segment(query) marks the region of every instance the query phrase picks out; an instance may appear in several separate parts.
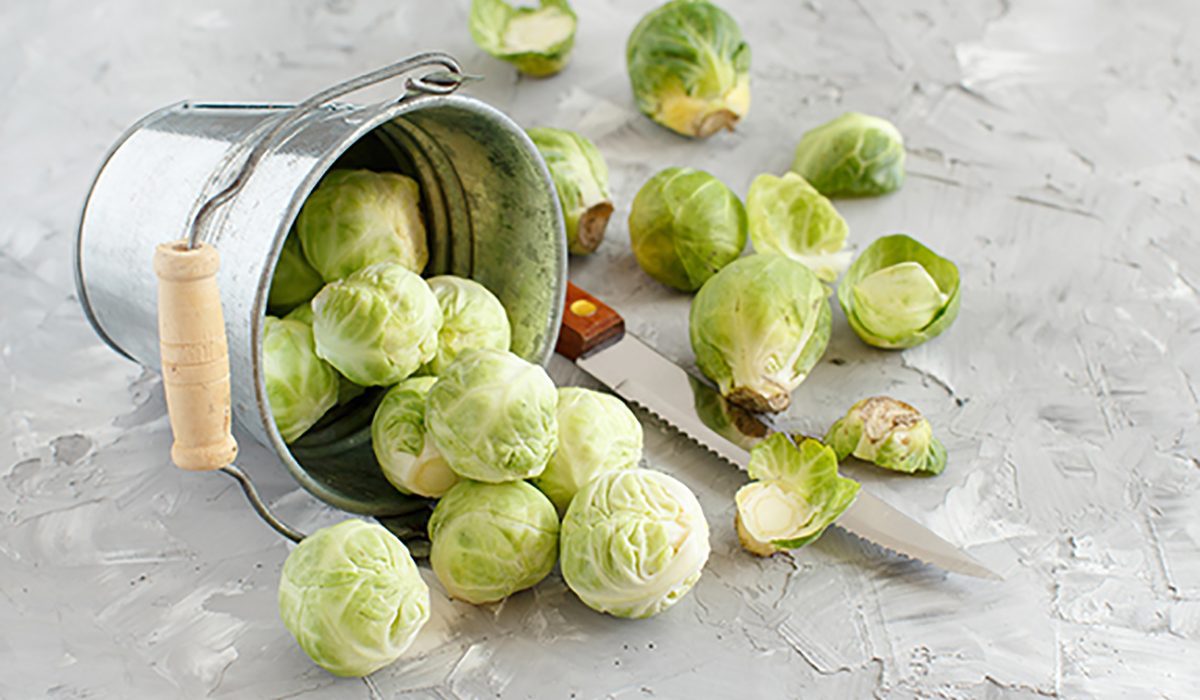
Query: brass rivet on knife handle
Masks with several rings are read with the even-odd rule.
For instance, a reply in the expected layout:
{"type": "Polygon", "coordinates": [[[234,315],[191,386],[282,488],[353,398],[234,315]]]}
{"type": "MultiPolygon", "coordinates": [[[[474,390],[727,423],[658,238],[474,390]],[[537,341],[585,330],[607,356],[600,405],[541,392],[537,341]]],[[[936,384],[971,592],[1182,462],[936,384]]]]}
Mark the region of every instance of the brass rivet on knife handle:
{"type": "Polygon", "coordinates": [[[615,310],[568,281],[566,295],[566,307],[564,311],[561,328],[556,347],[558,353],[570,359],[575,360],[623,336],[624,332],[624,321],[615,310]]]}
{"type": "Polygon", "coordinates": [[[158,281],[158,322],[163,382],[174,441],[170,455],[176,465],[187,470],[216,470],[231,464],[237,453],[237,445],[231,433],[231,409],[228,349],[216,275],[219,265],[219,256],[215,248],[205,243],[191,249],[185,240],[159,244],[154,254],[154,268],[158,281]]]}

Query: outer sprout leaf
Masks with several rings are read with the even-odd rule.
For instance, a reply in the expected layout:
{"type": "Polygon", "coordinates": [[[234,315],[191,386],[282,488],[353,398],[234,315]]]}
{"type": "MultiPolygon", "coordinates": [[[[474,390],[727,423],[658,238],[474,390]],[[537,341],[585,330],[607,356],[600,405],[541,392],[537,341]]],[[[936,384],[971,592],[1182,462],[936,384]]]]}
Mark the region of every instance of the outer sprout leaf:
{"type": "Polygon", "coordinates": [[[756,177],[749,190],[746,205],[749,221],[749,235],[756,252],[784,255],[805,265],[824,282],[832,283],[850,264],[850,253],[843,250],[848,232],[848,226],[831,202],[799,176],[788,172],[781,178],[766,174],[756,177]]]}

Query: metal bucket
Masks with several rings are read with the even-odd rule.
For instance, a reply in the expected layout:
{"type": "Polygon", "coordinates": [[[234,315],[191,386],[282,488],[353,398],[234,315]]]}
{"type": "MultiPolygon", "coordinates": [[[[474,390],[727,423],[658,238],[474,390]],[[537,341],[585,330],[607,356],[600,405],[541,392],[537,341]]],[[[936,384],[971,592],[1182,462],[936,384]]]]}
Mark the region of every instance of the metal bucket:
{"type": "Polygon", "coordinates": [[[151,261],[156,244],[185,236],[192,227],[222,254],[219,282],[230,355],[233,414],[242,427],[275,452],[299,483],[323,501],[350,512],[383,516],[412,511],[412,498],[398,493],[383,477],[369,445],[369,424],[374,405],[371,395],[323,422],[289,449],[277,430],[266,398],[261,342],[268,291],[282,245],[306,197],[331,167],[357,167],[405,173],[420,184],[431,255],[426,274],[454,274],[478,280],[498,296],[511,317],[514,353],[544,365],[555,345],[565,291],[566,245],[561,213],[545,164],[525,133],[502,113],[474,99],[451,95],[463,77],[450,84],[428,77],[407,80],[405,93],[396,100],[368,105],[329,104],[327,99],[429,65],[458,66],[447,56],[431,53],[332,88],[298,106],[180,103],[152,113],[129,129],[112,149],[95,180],[83,212],[76,248],[76,287],[86,315],[101,338],[121,354],[150,369],[160,369],[156,316],[156,283],[151,261]]]}

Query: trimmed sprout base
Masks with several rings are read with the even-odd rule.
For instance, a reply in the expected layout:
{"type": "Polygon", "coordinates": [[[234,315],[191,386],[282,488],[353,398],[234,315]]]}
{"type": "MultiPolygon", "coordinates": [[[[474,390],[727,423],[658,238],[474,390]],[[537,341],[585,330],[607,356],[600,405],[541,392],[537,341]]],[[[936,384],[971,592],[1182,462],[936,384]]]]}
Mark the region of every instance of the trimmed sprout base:
{"type": "Polygon", "coordinates": [[[947,461],[947,453],[942,443],[933,436],[930,423],[911,405],[895,399],[879,396],[859,401],[829,429],[825,439],[841,461],[851,455],[886,469],[907,473],[941,474],[947,461]]]}

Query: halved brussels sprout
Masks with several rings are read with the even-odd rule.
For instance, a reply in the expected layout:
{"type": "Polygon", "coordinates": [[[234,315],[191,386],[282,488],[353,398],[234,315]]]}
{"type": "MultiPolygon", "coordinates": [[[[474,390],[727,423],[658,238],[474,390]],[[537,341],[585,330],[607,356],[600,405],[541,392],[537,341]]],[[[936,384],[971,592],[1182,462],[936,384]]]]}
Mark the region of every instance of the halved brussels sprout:
{"type": "Polygon", "coordinates": [[[283,567],[277,595],[282,622],[312,661],[336,676],[363,677],[394,662],[406,650],[430,616],[430,593],[405,545],[381,525],[351,519],[310,534],[288,555],[283,567]]]}
{"type": "Polygon", "coordinates": [[[760,175],[752,182],[746,202],[749,224],[749,235],[756,252],[784,255],[805,265],[827,284],[832,282],[850,265],[851,253],[843,250],[849,227],[830,201],[798,175],[789,172],[781,178],[766,174],[760,175]]]}
{"type": "Polygon", "coordinates": [[[354,383],[362,386],[391,385],[411,375],[420,367],[434,358],[438,345],[438,334],[443,324],[442,313],[436,297],[422,278],[397,263],[386,262],[371,265],[342,280],[328,284],[313,300],[313,332],[318,354],[354,383]]]}
{"type": "Polygon", "coordinates": [[[327,173],[305,202],[296,220],[296,229],[306,258],[327,283],[340,280],[371,264],[385,262],[393,262],[419,274],[427,263],[429,255],[420,204],[419,187],[413,179],[396,173],[361,170],[334,170],[327,173]]]}
{"type": "Polygon", "coordinates": [[[725,11],[705,0],[673,0],[645,15],[629,37],[626,49],[627,67],[636,101],[641,111],[656,122],[682,135],[705,138],[722,129],[731,129],[748,111],[750,103],[749,73],[751,52],[736,21],[725,11]]]}
{"type": "Polygon", "coordinates": [[[608,188],[608,170],[602,155],[591,141],[579,134],[566,130],[546,127],[528,128],[527,133],[545,160],[556,188],[565,221],[568,247],[572,254],[589,254],[595,251],[603,239],[606,227],[613,210],[608,188]]]}
{"type": "Polygon", "coordinates": [[[783,411],[790,403],[790,394],[805,378],[824,352],[830,338],[831,312],[825,288],[813,273],[802,264],[779,255],[755,254],[735,261],[710,279],[692,301],[689,323],[689,335],[699,368],[730,401],[755,411],[783,411]]]}
{"type": "Polygon", "coordinates": [[[854,112],[848,112],[835,119],[805,133],[797,146],[792,171],[803,177],[821,193],[827,196],[870,196],[888,193],[897,189],[903,184],[905,155],[903,137],[893,124],[884,119],[854,112]]]}
{"type": "Polygon", "coordinates": [[[853,502],[860,488],[858,483],[837,474],[838,459],[833,450],[813,439],[806,439],[797,447],[782,433],[775,433],[752,449],[747,471],[754,481],[740,488],[735,497],[737,509],[735,522],[740,541],[747,550],[759,556],[769,556],[779,551],[800,548],[817,539],[853,502]]]}
{"type": "Polygon", "coordinates": [[[506,351],[510,349],[511,339],[511,328],[504,306],[486,287],[470,279],[448,275],[427,279],[428,284],[437,299],[443,315],[443,323],[438,338],[437,354],[423,369],[437,376],[464,350],[472,348],[487,348],[506,351]]]}
{"type": "Polygon", "coordinates": [[[556,560],[559,530],[559,520],[553,505],[543,493],[524,481],[490,484],[467,480],[458,482],[438,503],[428,523],[428,532],[431,542],[430,563],[435,573],[451,597],[474,604],[499,601],[514,593],[534,586],[549,574],[556,560]]]}
{"type": "Polygon", "coordinates": [[[625,618],[646,618],[666,610],[686,595],[699,579],[710,552],[709,529],[699,502],[686,486],[669,475],[646,469],[617,470],[598,476],[580,490],[570,504],[562,524],[560,549],[561,569],[565,582],[585,604],[597,611],[625,618]]]}
{"type": "Polygon", "coordinates": [[[557,448],[541,475],[531,481],[549,497],[561,515],[579,489],[598,475],[616,470],[636,468],[641,456],[644,436],[641,424],[623,401],[611,395],[576,387],[563,387],[558,389],[557,417],[558,431],[557,448]]]}
{"type": "Polygon", "coordinates": [[[429,393],[426,410],[426,426],[436,445],[454,471],[462,477],[492,483],[520,480],[541,474],[557,445],[556,387],[543,368],[530,363],[511,353],[488,349],[470,349],[460,354],[444,371],[429,393]]]}
{"type": "Polygon", "coordinates": [[[371,440],[374,453],[387,480],[401,492],[432,498],[440,498],[458,481],[458,477],[451,469],[426,433],[425,418],[425,405],[428,392],[436,381],[436,377],[415,377],[404,381],[388,390],[375,412],[371,427],[371,440]]]}
{"type": "Polygon", "coordinates": [[[930,423],[911,405],[891,398],[881,396],[863,399],[852,406],[845,416],[834,423],[825,436],[825,441],[836,453],[839,460],[844,460],[850,455],[884,468],[907,473],[923,472],[935,475],[943,472],[947,459],[945,447],[933,435],[930,423]]]}
{"type": "Polygon", "coordinates": [[[709,173],[688,168],[672,167],[659,172],[644,184],[634,199],[629,218],[629,228],[633,252],[643,270],[661,283],[686,292],[695,291],[716,272],[739,257],[745,246],[747,234],[747,216],[741,201],[730,189],[709,173]]]}
{"type": "Polygon", "coordinates": [[[276,426],[286,443],[292,443],[321,418],[338,400],[338,375],[334,368],[317,356],[312,329],[302,322],[267,316],[264,323],[263,340],[263,371],[267,397],[276,426]]]}
{"type": "Polygon", "coordinates": [[[948,328],[957,316],[960,304],[960,280],[957,266],[905,234],[896,234],[876,239],[853,263],[838,287],[838,299],[850,325],[863,341],[875,347],[894,349],[913,347],[935,337],[948,328]]]}
{"type": "Polygon", "coordinates": [[[521,72],[534,77],[546,77],[561,71],[568,63],[574,43],[577,19],[567,0],[538,0],[538,7],[515,7],[502,0],[473,0],[469,23],[470,35],[478,46],[494,57],[512,64],[521,72]]]}
{"type": "Polygon", "coordinates": [[[324,281],[319,273],[310,265],[305,257],[297,234],[293,231],[286,238],[273,274],[268,296],[268,309],[273,313],[286,313],[291,310],[306,305],[324,285],[324,281]]]}

